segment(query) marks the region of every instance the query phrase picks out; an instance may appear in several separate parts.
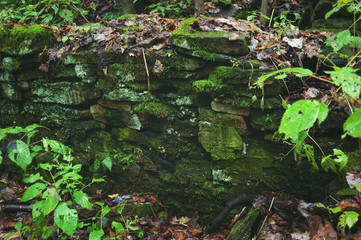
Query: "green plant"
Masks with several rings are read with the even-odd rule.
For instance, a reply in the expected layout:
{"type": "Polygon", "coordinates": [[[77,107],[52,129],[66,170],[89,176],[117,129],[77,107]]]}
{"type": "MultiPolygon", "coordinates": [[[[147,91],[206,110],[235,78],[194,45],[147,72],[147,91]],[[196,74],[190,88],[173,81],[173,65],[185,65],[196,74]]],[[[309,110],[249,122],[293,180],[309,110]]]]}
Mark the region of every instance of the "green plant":
{"type": "Polygon", "coordinates": [[[151,12],[157,13],[160,15],[164,17],[174,17],[172,18],[186,17],[190,14],[186,12],[191,5],[191,0],[178,0],[176,1],[165,0],[149,5],[147,8],[151,9],[151,12]]]}
{"type": "Polygon", "coordinates": [[[72,23],[76,19],[80,17],[87,21],[85,17],[89,12],[89,10],[84,10],[82,7],[83,3],[79,0],[74,0],[70,1],[66,0],[44,0],[38,1],[32,0],[30,1],[18,1],[14,3],[9,1],[4,1],[0,2],[0,6],[4,6],[4,8],[8,10],[8,14],[5,14],[2,10],[0,13],[0,20],[3,22],[17,22],[21,23],[34,24],[38,23],[52,25],[59,25],[67,23],[72,23]]]}
{"type": "MultiPolygon", "coordinates": [[[[37,128],[43,127],[35,124],[25,128],[19,127],[11,127],[0,130],[0,140],[6,139],[10,135],[15,135],[24,134],[15,143],[8,148],[8,155],[9,159],[21,167],[25,171],[26,176],[23,180],[25,183],[30,185],[23,194],[21,201],[24,202],[36,200],[31,206],[33,219],[32,224],[33,237],[41,237],[47,239],[52,233],[45,224],[45,220],[54,210],[54,223],[56,227],[60,229],[69,236],[73,236],[74,232],[78,225],[78,213],[75,207],[76,204],[88,209],[92,208],[93,204],[89,202],[89,196],[82,190],[93,183],[105,181],[102,179],[93,179],[91,183],[87,185],[83,184],[81,175],[79,174],[82,164],[73,164],[72,149],[57,141],[43,138],[42,140],[32,143],[31,140],[38,131],[37,128]],[[42,156],[49,156],[52,160],[48,162],[36,162],[34,168],[37,173],[28,173],[27,168],[34,160],[42,156]],[[69,196],[71,200],[66,202],[62,201],[65,195],[69,196]],[[26,143],[22,140],[26,137],[26,143]]],[[[25,225],[17,226],[23,232],[29,231],[29,227],[25,225]]]]}
{"type": "Polygon", "coordinates": [[[97,171],[100,167],[101,166],[109,171],[111,171],[113,165],[113,161],[118,161],[123,165],[123,169],[126,169],[129,165],[133,163],[133,154],[126,154],[122,152],[115,149],[114,149],[110,152],[101,152],[97,153],[97,158],[94,163],[94,170],[97,171]]]}

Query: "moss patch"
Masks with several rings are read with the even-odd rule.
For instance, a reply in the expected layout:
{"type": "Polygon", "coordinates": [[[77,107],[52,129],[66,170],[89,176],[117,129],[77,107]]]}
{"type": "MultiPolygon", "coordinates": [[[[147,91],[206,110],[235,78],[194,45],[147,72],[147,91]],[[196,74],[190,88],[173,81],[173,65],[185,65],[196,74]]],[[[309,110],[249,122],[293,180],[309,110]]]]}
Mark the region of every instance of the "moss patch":
{"type": "Polygon", "coordinates": [[[4,27],[0,28],[0,39],[3,39],[0,43],[0,51],[10,55],[24,55],[43,51],[44,48],[48,46],[52,46],[54,42],[54,35],[53,30],[49,28],[45,28],[39,25],[32,25],[30,26],[19,26],[9,29],[4,27]]]}
{"type": "Polygon", "coordinates": [[[177,109],[162,103],[152,102],[144,102],[137,104],[134,108],[134,110],[138,113],[142,115],[150,115],[155,116],[159,118],[163,118],[179,116],[180,114],[177,110],[177,109]]]}
{"type": "Polygon", "coordinates": [[[249,52],[248,45],[248,40],[246,36],[241,36],[234,41],[230,41],[229,38],[230,32],[202,32],[198,31],[192,32],[191,29],[191,24],[199,20],[195,18],[189,18],[183,22],[179,28],[173,31],[170,37],[170,40],[172,44],[178,47],[190,50],[198,50],[223,54],[232,55],[244,55],[249,52]]]}

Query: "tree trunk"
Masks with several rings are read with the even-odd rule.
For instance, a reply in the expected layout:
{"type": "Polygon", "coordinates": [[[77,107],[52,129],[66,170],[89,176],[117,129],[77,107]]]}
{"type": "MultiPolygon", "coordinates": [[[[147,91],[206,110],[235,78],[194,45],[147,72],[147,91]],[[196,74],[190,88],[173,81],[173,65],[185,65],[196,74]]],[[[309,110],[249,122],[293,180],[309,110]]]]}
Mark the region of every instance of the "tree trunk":
{"type": "Polygon", "coordinates": [[[195,0],[195,6],[194,4],[195,11],[195,15],[198,16],[204,14],[204,0],[195,0]]]}
{"type": "Polygon", "coordinates": [[[135,8],[133,2],[133,0],[115,0],[116,4],[116,6],[120,15],[130,14],[134,14],[136,13],[135,8]]]}
{"type": "MultiPolygon", "coordinates": [[[[269,5],[268,0],[262,0],[261,5],[261,14],[269,17],[270,6],[269,5]]],[[[268,20],[265,18],[261,16],[260,21],[260,23],[264,26],[266,26],[268,20]]]]}

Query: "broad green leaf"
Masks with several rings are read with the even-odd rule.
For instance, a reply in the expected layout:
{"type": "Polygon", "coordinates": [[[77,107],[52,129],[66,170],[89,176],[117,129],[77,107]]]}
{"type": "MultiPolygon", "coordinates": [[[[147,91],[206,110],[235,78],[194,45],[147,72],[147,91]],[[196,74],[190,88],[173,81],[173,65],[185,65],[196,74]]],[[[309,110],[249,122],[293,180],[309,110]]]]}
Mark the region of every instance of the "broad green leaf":
{"type": "Polygon", "coordinates": [[[58,194],[55,188],[50,188],[45,192],[43,196],[45,199],[45,201],[42,209],[43,211],[43,215],[45,216],[47,215],[56,208],[57,204],[58,206],[60,196],[58,194]],[[53,196],[59,196],[54,198],[53,196]]]}
{"type": "Polygon", "coordinates": [[[357,138],[361,138],[361,108],[359,108],[346,120],[343,126],[344,132],[345,130],[345,135],[347,134],[353,137],[357,138]]]}
{"type": "Polygon", "coordinates": [[[21,200],[23,202],[30,200],[38,196],[46,187],[47,186],[43,183],[36,183],[32,185],[25,191],[21,200]]]}
{"type": "Polygon", "coordinates": [[[337,214],[335,213],[341,212],[341,208],[339,207],[334,207],[336,208],[331,208],[329,209],[332,213],[337,214]]]}
{"type": "Polygon", "coordinates": [[[2,163],[3,159],[1,149],[0,152],[0,166],[2,163]]]}
{"type": "Polygon", "coordinates": [[[333,154],[326,156],[323,157],[321,163],[322,168],[326,171],[327,171],[330,169],[336,173],[340,173],[345,166],[347,165],[348,159],[347,155],[342,151],[338,149],[333,149],[333,154]]]}
{"type": "Polygon", "coordinates": [[[75,202],[81,206],[82,207],[86,208],[91,209],[93,205],[90,201],[89,203],[89,198],[83,191],[79,190],[80,191],[74,191],[74,198],[75,202]]]}
{"type": "Polygon", "coordinates": [[[11,149],[9,152],[9,158],[19,166],[20,166],[25,172],[27,167],[32,161],[32,159],[28,145],[24,142],[20,140],[17,140],[16,143],[16,149],[11,149]]]}
{"type": "Polygon", "coordinates": [[[102,164],[102,165],[110,171],[111,171],[112,167],[112,161],[110,157],[108,156],[101,162],[102,164]]]}
{"type": "Polygon", "coordinates": [[[361,89],[361,77],[354,72],[358,72],[358,69],[354,69],[350,67],[345,67],[341,68],[335,67],[335,71],[324,71],[330,75],[335,85],[340,86],[345,93],[349,96],[354,99],[356,99],[360,97],[361,89]]]}
{"type": "Polygon", "coordinates": [[[109,206],[107,205],[101,209],[101,214],[103,217],[107,215],[111,210],[109,206]]]}
{"type": "Polygon", "coordinates": [[[285,134],[285,139],[292,138],[297,138],[297,135],[303,131],[308,130],[313,126],[317,119],[319,124],[326,118],[328,110],[327,106],[323,103],[320,103],[316,101],[303,100],[299,100],[290,106],[285,112],[282,118],[280,126],[278,131],[285,134]]]}
{"type": "Polygon", "coordinates": [[[304,77],[313,75],[313,73],[311,70],[303,68],[284,68],[286,69],[281,69],[270,73],[262,76],[253,84],[260,88],[263,88],[264,84],[265,81],[269,78],[275,75],[280,74],[282,75],[279,77],[278,77],[279,79],[284,78],[287,76],[283,73],[292,73],[296,75],[298,77],[304,77]]]}
{"type": "Polygon", "coordinates": [[[45,202],[46,201],[36,201],[34,205],[33,203],[30,207],[32,210],[32,215],[33,219],[35,219],[42,216],[43,215],[42,210],[43,206],[45,202]]]}
{"type": "Polygon", "coordinates": [[[344,196],[353,195],[357,193],[357,190],[350,188],[347,188],[339,190],[339,191],[335,194],[344,196]]]}
{"type": "Polygon", "coordinates": [[[72,236],[76,228],[77,228],[78,218],[77,210],[68,208],[66,203],[60,203],[56,209],[54,213],[54,223],[64,232],[70,236],[72,236]]]}
{"type": "Polygon", "coordinates": [[[335,161],[340,167],[340,171],[347,165],[348,161],[348,156],[341,150],[337,149],[333,149],[334,153],[334,154],[337,158],[336,157],[335,161]]]}
{"type": "Polygon", "coordinates": [[[117,221],[112,221],[111,225],[112,227],[113,228],[114,228],[116,233],[122,235],[124,231],[124,227],[123,227],[122,223],[116,222],[117,221]]]}
{"type": "Polygon", "coordinates": [[[38,174],[33,175],[35,174],[32,174],[28,177],[24,178],[23,181],[25,183],[33,183],[39,180],[43,180],[43,177],[39,174],[41,173],[36,173],[38,174]]]}
{"type": "Polygon", "coordinates": [[[0,132],[0,141],[6,137],[7,135],[7,134],[0,132]]]}
{"type": "Polygon", "coordinates": [[[342,8],[336,7],[333,8],[328,12],[325,14],[325,18],[326,20],[334,13],[340,10],[342,8]]]}
{"type": "Polygon", "coordinates": [[[357,183],[355,185],[357,191],[360,192],[361,192],[361,184],[357,183]]]}
{"type": "Polygon", "coordinates": [[[51,171],[53,167],[50,163],[40,163],[38,166],[42,169],[49,171],[51,171]]]}
{"type": "Polygon", "coordinates": [[[319,202],[318,202],[314,204],[316,207],[319,207],[322,208],[320,207],[325,208],[327,207],[323,204],[319,202]]]}
{"type": "Polygon", "coordinates": [[[332,47],[334,52],[338,52],[342,47],[347,45],[351,43],[352,38],[349,30],[345,30],[343,31],[338,33],[332,36],[325,41],[325,44],[332,47]]]}
{"type": "Polygon", "coordinates": [[[19,126],[15,127],[11,127],[3,129],[4,132],[10,134],[17,134],[23,132],[23,128],[22,127],[18,127],[19,126]]]}
{"type": "Polygon", "coordinates": [[[30,132],[37,128],[47,128],[41,125],[35,124],[31,124],[33,125],[30,125],[24,128],[24,132],[30,132]]]}
{"type": "Polygon", "coordinates": [[[340,220],[342,216],[344,216],[346,224],[349,228],[352,228],[358,220],[359,214],[356,212],[352,211],[349,211],[345,212],[340,216],[340,220]]]}
{"type": "Polygon", "coordinates": [[[58,153],[62,155],[65,155],[72,151],[73,150],[69,147],[58,141],[54,140],[47,139],[43,139],[43,143],[44,147],[46,150],[47,152],[47,147],[44,146],[49,146],[53,152],[58,153]]]}
{"type": "Polygon", "coordinates": [[[42,150],[44,149],[39,145],[36,145],[31,148],[33,150],[31,151],[38,152],[42,150]]]}
{"type": "Polygon", "coordinates": [[[101,228],[100,230],[94,230],[90,233],[89,238],[89,240],[98,240],[102,239],[103,234],[104,236],[104,232],[101,228]]]}
{"type": "Polygon", "coordinates": [[[19,233],[21,231],[22,227],[23,224],[21,222],[17,222],[14,226],[14,227],[19,233]]]}

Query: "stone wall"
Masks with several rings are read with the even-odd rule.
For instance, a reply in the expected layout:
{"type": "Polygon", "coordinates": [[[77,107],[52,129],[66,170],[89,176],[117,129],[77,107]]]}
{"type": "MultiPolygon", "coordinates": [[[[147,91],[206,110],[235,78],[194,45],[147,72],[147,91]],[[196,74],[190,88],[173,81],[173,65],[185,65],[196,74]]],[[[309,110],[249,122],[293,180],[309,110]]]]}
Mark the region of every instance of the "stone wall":
{"type": "MultiPolygon", "coordinates": [[[[278,95],[287,93],[282,81],[270,81],[263,90],[250,89],[250,85],[261,75],[272,70],[256,60],[244,61],[237,67],[232,67],[232,59],[247,59],[249,38],[243,37],[230,41],[227,34],[203,34],[187,32],[186,28],[190,20],[174,31],[171,37],[172,50],[144,49],[150,74],[150,96],[148,92],[147,74],[143,57],[124,53],[101,51],[89,48],[70,54],[64,54],[61,59],[50,59],[46,70],[39,67],[42,62],[40,55],[45,47],[50,48],[56,45],[51,29],[36,26],[28,27],[0,28],[0,116],[0,127],[38,123],[49,127],[51,136],[71,146],[88,177],[107,174],[104,170],[94,171],[93,162],[105,153],[113,154],[121,152],[130,157],[128,162],[122,158],[114,157],[114,168],[107,178],[108,184],[100,186],[112,192],[119,191],[157,192],[162,200],[180,214],[193,215],[196,211],[203,222],[210,222],[223,206],[224,202],[242,193],[254,193],[266,190],[293,193],[300,197],[310,196],[315,197],[322,193],[327,181],[325,175],[311,175],[307,163],[300,169],[292,158],[279,159],[281,153],[286,153],[290,150],[288,146],[274,144],[267,140],[277,128],[283,112],[278,95]]],[[[292,91],[299,83],[289,80],[288,86],[292,91]]]]}

